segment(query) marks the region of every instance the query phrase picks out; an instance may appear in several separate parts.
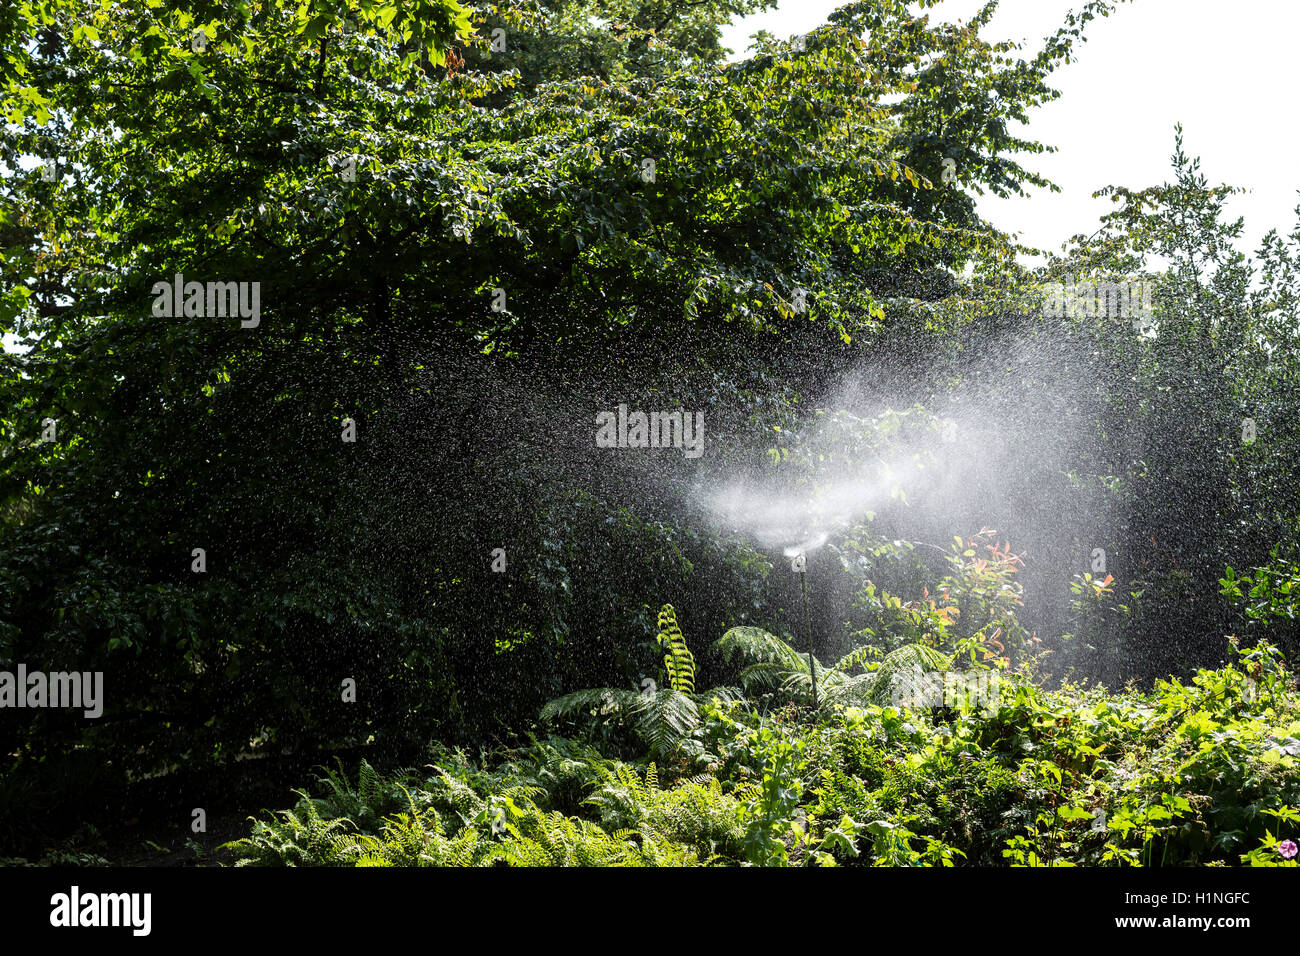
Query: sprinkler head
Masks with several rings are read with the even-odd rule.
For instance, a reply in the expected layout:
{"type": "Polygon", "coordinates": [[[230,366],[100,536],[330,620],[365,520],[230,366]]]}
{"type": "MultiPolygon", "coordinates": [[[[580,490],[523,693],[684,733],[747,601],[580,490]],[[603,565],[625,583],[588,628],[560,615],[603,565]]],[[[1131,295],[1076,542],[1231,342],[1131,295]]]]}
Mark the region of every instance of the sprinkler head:
{"type": "Polygon", "coordinates": [[[825,544],[828,539],[828,535],[822,532],[799,544],[786,547],[783,551],[784,556],[790,558],[795,558],[801,556],[806,556],[807,552],[815,550],[825,544]]]}

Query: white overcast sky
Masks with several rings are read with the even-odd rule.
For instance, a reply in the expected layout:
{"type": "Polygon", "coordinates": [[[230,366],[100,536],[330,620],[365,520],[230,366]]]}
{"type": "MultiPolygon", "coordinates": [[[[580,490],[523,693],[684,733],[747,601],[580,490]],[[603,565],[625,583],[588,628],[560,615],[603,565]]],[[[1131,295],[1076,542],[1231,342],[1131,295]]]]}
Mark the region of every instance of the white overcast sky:
{"type": "MultiPolygon", "coordinates": [[[[1300,81],[1300,0],[1133,0],[1086,27],[1087,42],[1076,46],[1077,62],[1062,67],[1048,79],[1062,97],[1029,114],[1028,139],[1059,147],[1057,154],[1023,155],[1021,162],[1060,186],[1061,194],[1036,189],[1024,198],[1001,199],[987,194],[979,200],[979,212],[1004,231],[1017,233],[1030,245],[1055,251],[1074,233],[1092,233],[1113,203],[1090,195],[1107,184],[1141,188],[1170,180],[1175,123],[1183,123],[1185,152],[1202,159],[1201,170],[1212,184],[1223,182],[1250,190],[1232,200],[1229,211],[1246,219],[1242,251],[1251,254],[1271,227],[1286,235],[1295,230],[1300,174],[1300,108],[1296,107],[1300,81]]],[[[1004,0],[983,37],[1021,42],[1027,59],[1062,22],[1065,11],[1082,7],[1084,0],[1004,0]]],[[[724,32],[724,44],[742,56],[752,33],[762,28],[781,38],[812,30],[842,3],[831,0],[782,0],[776,10],[741,19],[724,32]]],[[[932,21],[966,19],[982,6],[981,0],[946,0],[928,12],[932,21]]]]}

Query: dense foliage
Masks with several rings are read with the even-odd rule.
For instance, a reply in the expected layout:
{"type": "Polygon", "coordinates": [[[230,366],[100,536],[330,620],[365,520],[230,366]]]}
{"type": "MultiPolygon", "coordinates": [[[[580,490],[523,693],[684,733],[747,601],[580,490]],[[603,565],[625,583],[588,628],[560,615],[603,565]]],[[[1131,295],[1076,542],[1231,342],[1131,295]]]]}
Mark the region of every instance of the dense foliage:
{"type": "Polygon", "coordinates": [[[819,717],[786,707],[764,713],[741,701],[706,703],[686,745],[661,763],[624,762],[571,739],[547,737],[520,748],[472,758],[463,751],[436,751],[428,771],[379,775],[363,761],[356,784],[338,770],[322,777],[315,796],[303,789],[296,808],[256,820],[251,835],[232,845],[239,865],[1008,865],[1211,865],[1296,866],[1294,841],[1300,834],[1300,714],[1293,675],[1281,668],[1276,649],[1261,643],[1219,670],[1200,670],[1189,683],[1161,681],[1151,693],[1105,694],[1068,686],[1052,693],[1018,680],[993,714],[967,707],[918,711],[875,706],[837,708],[819,717]]]}

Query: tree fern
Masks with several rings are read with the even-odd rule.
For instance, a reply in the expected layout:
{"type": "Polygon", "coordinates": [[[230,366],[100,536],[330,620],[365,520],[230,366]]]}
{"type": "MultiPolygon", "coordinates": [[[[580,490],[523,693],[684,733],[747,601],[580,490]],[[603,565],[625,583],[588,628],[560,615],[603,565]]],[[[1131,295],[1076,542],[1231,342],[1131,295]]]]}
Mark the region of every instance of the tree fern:
{"type": "Polygon", "coordinates": [[[611,688],[591,688],[572,692],[550,701],[542,708],[541,717],[545,719],[565,718],[584,713],[593,713],[600,717],[610,716],[625,718],[639,714],[644,705],[645,693],[611,688]]]}
{"type": "MultiPolygon", "coordinates": [[[[951,659],[931,647],[910,643],[886,655],[876,670],[855,675],[850,672],[868,661],[876,651],[870,645],[857,648],[844,656],[831,668],[816,661],[819,702],[823,707],[833,707],[859,701],[883,705],[889,702],[891,689],[896,682],[926,671],[945,671],[951,667],[951,659]]],[[[812,699],[812,678],[808,658],[782,639],[757,627],[731,627],[714,646],[726,661],[737,657],[754,661],[740,673],[745,687],[756,685],[781,689],[792,696],[812,699]]]]}
{"type": "MultiPolygon", "coordinates": [[[[738,626],[730,629],[715,643],[714,648],[727,663],[738,657],[753,662],[740,672],[741,685],[747,689],[758,687],[771,689],[779,687],[795,674],[809,674],[808,660],[784,640],[760,628],[749,626],[738,626]]],[[[819,675],[823,668],[819,667],[819,675]]]]}
{"type": "MultiPolygon", "coordinates": [[[[540,712],[543,720],[590,714],[602,719],[613,719],[632,728],[655,756],[672,754],[699,723],[698,709],[695,700],[695,660],[679,628],[672,605],[666,603],[659,613],[657,641],[667,650],[664,660],[669,686],[640,692],[609,688],[593,688],[576,691],[548,702],[540,712]]],[[[723,688],[713,695],[725,700],[735,692],[729,688],[723,688]]]]}
{"type": "Polygon", "coordinates": [[[760,628],[749,626],[737,626],[728,630],[713,646],[728,663],[736,656],[756,662],[785,664],[796,667],[801,663],[807,668],[807,659],[784,640],[760,628]]]}
{"type": "Polygon", "coordinates": [[[909,644],[895,650],[886,656],[875,674],[875,678],[866,697],[872,703],[882,706],[890,702],[892,692],[900,681],[915,680],[922,674],[929,671],[947,671],[952,665],[951,659],[933,648],[919,644],[909,644]]]}
{"type": "Polygon", "coordinates": [[[654,754],[666,755],[672,753],[683,738],[689,735],[699,722],[698,710],[694,701],[683,693],[671,688],[662,688],[652,694],[644,695],[644,706],[637,716],[636,730],[654,754]]]}
{"type": "Polygon", "coordinates": [[[599,717],[613,718],[633,729],[654,754],[670,754],[698,723],[698,709],[691,697],[673,688],[659,688],[651,692],[626,691],[613,688],[593,688],[574,692],[551,701],[544,706],[541,713],[543,719],[570,717],[584,713],[592,713],[599,717]]]}
{"type": "Polygon", "coordinates": [[[865,666],[866,662],[870,661],[879,653],[879,649],[873,645],[868,644],[860,647],[844,656],[834,665],[834,669],[846,674],[856,666],[865,666]]]}

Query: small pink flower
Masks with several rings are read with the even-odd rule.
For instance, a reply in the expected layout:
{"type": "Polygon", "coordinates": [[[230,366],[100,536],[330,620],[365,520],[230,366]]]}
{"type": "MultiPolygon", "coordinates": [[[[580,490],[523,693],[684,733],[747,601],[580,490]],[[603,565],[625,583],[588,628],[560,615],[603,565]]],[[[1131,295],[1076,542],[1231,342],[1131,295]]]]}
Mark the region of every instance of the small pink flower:
{"type": "Polygon", "coordinates": [[[1279,854],[1285,859],[1289,860],[1296,857],[1298,848],[1296,843],[1291,840],[1285,840],[1278,843],[1276,848],[1279,854]]]}

